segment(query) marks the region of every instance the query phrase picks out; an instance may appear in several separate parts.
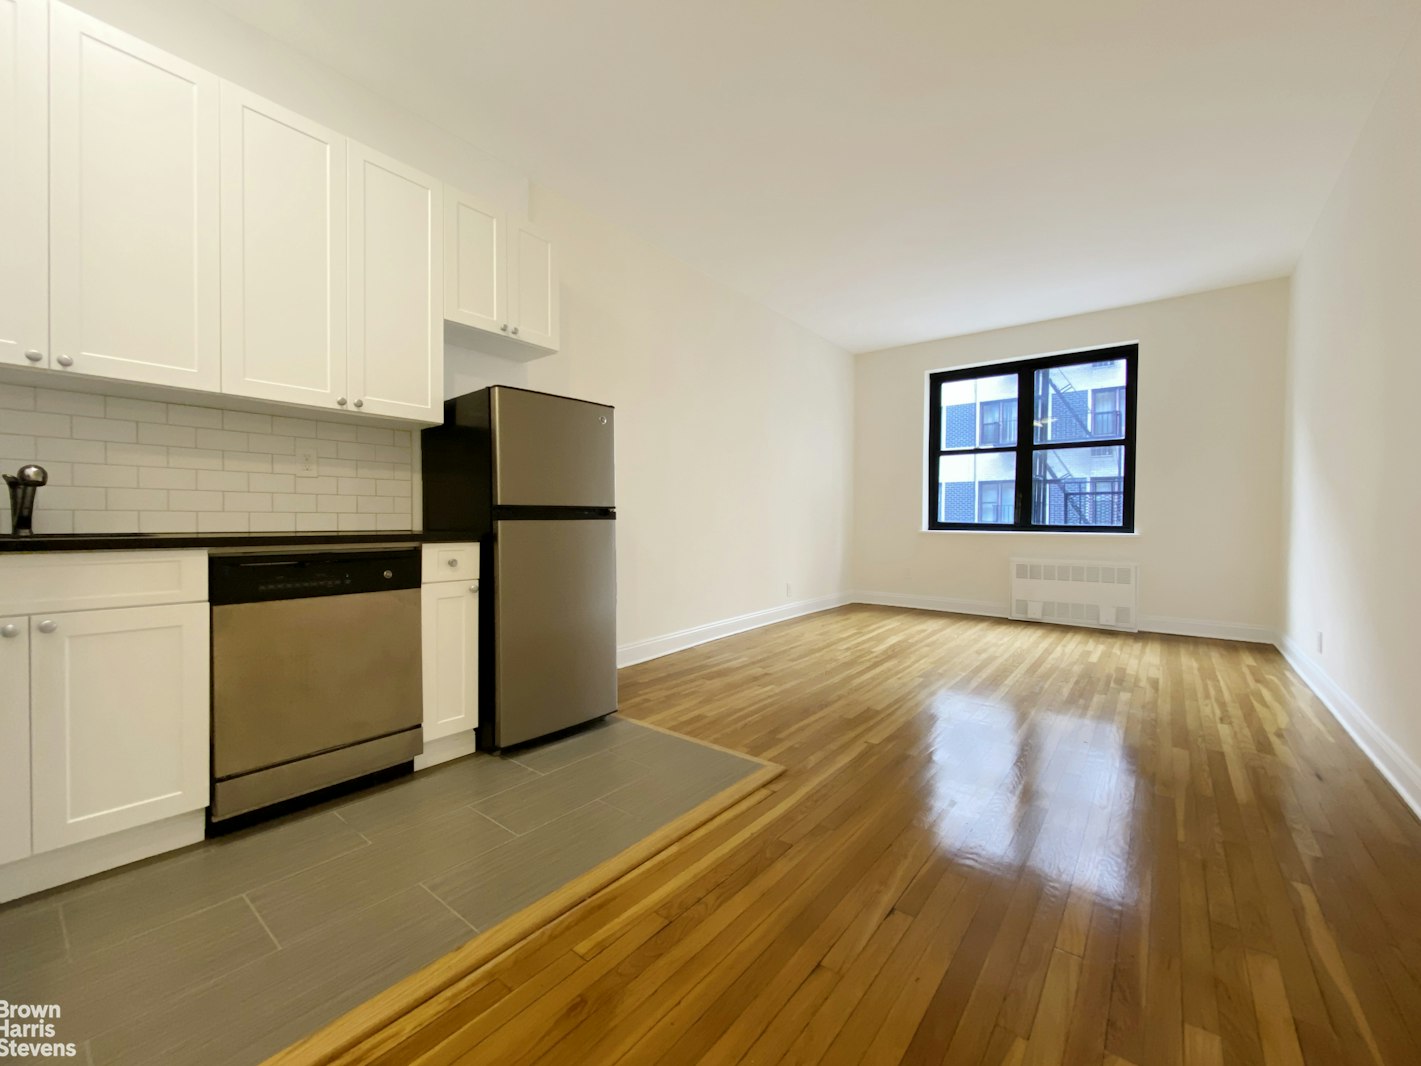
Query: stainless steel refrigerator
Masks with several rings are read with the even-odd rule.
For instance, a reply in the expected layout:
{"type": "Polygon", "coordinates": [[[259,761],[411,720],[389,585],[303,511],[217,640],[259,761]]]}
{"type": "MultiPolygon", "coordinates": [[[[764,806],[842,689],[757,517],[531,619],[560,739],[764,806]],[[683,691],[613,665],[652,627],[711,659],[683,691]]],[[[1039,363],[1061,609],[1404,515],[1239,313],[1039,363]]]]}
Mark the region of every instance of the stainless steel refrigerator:
{"type": "Polygon", "coordinates": [[[426,531],[465,535],[481,543],[478,747],[489,751],[524,743],[612,713],[617,708],[615,532],[613,414],[611,406],[505,386],[495,386],[445,402],[445,424],[422,432],[424,523],[426,531]]]}

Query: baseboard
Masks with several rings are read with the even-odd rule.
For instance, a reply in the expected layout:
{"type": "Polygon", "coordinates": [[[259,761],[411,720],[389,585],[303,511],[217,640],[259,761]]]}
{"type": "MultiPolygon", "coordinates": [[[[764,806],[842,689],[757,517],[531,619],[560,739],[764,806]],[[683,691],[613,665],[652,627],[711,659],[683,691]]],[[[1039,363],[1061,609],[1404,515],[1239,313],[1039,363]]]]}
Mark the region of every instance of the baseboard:
{"type": "Polygon", "coordinates": [[[1009,615],[1006,605],[991,602],[895,593],[860,591],[848,596],[846,601],[865,604],[1004,618],[1009,615]]]}
{"type": "Polygon", "coordinates": [[[43,852],[0,867],[0,903],[15,899],[77,880],[201,841],[205,834],[205,811],[197,810],[51,851],[43,852]]]}
{"type": "MultiPolygon", "coordinates": [[[[1139,629],[1148,632],[1269,644],[1274,644],[1276,637],[1275,631],[1262,626],[1163,616],[1142,616],[1139,629]]],[[[1006,603],[881,592],[859,591],[849,597],[850,602],[938,611],[961,614],[1003,618],[1010,617],[1006,603]]]]}
{"type": "Polygon", "coordinates": [[[619,646],[617,656],[619,668],[633,665],[728,636],[798,617],[841,606],[852,601],[851,597],[841,594],[795,602],[714,622],[619,646]]]}
{"type": "Polygon", "coordinates": [[[1146,632],[1274,645],[1277,639],[1277,633],[1269,627],[1257,625],[1165,616],[1141,616],[1140,629],[1146,632]]]}
{"type": "Polygon", "coordinates": [[[476,749],[475,734],[471,728],[454,734],[424,742],[423,753],[414,759],[413,763],[415,772],[473,753],[476,749]]]}
{"type": "Polygon", "coordinates": [[[1277,641],[1277,646],[1293,669],[1337,720],[1417,816],[1421,818],[1421,768],[1377,726],[1356,701],[1337,684],[1296,642],[1284,635],[1277,641]]]}

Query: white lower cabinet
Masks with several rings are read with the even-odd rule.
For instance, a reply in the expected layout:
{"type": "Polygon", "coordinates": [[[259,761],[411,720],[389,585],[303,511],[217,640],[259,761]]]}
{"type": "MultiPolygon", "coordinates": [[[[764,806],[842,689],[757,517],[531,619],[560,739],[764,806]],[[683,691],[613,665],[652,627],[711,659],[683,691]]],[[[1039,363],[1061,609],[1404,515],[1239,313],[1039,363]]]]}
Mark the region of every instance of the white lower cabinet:
{"type": "Polygon", "coordinates": [[[178,816],[195,816],[209,803],[210,629],[205,551],[153,551],[0,554],[0,900],[12,898],[191,841],[163,828],[178,816]]]}
{"type": "Polygon", "coordinates": [[[31,854],[30,723],[29,690],[29,619],[23,616],[0,617],[0,864],[23,858],[31,854]]]}
{"type": "Polygon", "coordinates": [[[209,675],[209,612],[205,603],[30,615],[33,843],[36,854],[206,806],[208,789],[209,675]]]}
{"type": "Polygon", "coordinates": [[[423,547],[422,619],[424,739],[425,743],[473,730],[477,723],[478,685],[478,617],[479,611],[478,546],[474,544],[430,544],[423,547]]]}

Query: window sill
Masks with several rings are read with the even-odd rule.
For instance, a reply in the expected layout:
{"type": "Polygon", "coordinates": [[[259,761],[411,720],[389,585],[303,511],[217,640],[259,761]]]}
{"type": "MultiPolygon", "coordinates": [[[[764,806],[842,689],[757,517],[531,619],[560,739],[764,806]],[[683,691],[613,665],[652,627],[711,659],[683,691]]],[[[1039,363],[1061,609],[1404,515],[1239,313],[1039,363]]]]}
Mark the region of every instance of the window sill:
{"type": "Polygon", "coordinates": [[[1039,530],[994,529],[936,529],[920,528],[919,533],[938,535],[954,535],[1025,536],[1033,537],[1046,536],[1060,536],[1073,538],[1094,537],[1123,538],[1138,537],[1142,531],[1122,532],[1039,530]]]}

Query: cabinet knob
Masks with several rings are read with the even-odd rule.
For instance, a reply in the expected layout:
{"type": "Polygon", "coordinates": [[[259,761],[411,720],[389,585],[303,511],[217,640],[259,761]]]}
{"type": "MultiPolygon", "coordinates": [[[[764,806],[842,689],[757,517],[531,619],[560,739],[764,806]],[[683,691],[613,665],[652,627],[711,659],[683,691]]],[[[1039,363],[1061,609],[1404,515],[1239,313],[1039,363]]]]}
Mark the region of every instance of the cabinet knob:
{"type": "Polygon", "coordinates": [[[17,636],[19,632],[18,628],[13,624],[6,624],[0,627],[0,637],[7,638],[13,638],[17,636]]]}
{"type": "Polygon", "coordinates": [[[354,406],[357,408],[363,408],[363,399],[358,399],[354,401],[354,406]]]}
{"type": "Polygon", "coordinates": [[[72,357],[66,354],[62,354],[57,357],[58,364],[63,367],[68,367],[73,365],[73,361],[72,357]]]}
{"type": "Polygon", "coordinates": [[[452,568],[456,568],[459,564],[457,557],[452,557],[447,560],[447,565],[452,568]]]}
{"type": "Polygon", "coordinates": [[[43,353],[37,350],[26,350],[24,354],[26,359],[34,363],[41,362],[44,358],[43,353]]]}
{"type": "Polygon", "coordinates": [[[347,398],[343,396],[336,399],[336,403],[340,406],[346,406],[347,402],[347,398]]]}
{"type": "Polygon", "coordinates": [[[59,622],[50,619],[46,619],[38,623],[37,627],[40,632],[48,634],[55,632],[59,627],[59,622]]]}
{"type": "Polygon", "coordinates": [[[510,330],[509,324],[505,323],[501,325],[501,330],[506,332],[510,330]]]}
{"type": "Polygon", "coordinates": [[[515,325],[510,332],[514,335],[517,335],[519,332],[519,328],[515,325]]]}
{"type": "Polygon", "coordinates": [[[469,591],[475,593],[479,591],[479,582],[475,581],[469,585],[469,591]]]}

